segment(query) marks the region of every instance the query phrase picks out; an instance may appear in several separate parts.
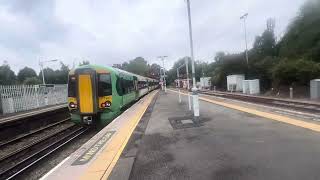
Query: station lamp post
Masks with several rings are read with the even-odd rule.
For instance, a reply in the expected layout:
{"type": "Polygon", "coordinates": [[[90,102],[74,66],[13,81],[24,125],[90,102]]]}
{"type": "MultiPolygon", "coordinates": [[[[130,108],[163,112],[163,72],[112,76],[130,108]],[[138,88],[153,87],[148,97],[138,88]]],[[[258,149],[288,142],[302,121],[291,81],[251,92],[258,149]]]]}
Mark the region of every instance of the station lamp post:
{"type": "MultiPolygon", "coordinates": [[[[158,58],[160,58],[163,64],[162,66],[163,70],[163,80],[164,88],[165,92],[167,92],[166,89],[166,76],[164,64],[164,59],[169,56],[158,56],[158,58]]],[[[160,78],[161,76],[161,69],[160,71],[160,78]]]]}
{"type": "Polygon", "coordinates": [[[45,83],[44,72],[44,67],[43,69],[44,63],[53,62],[59,61],[56,59],[52,59],[54,60],[43,61],[39,61],[39,64],[42,75],[43,85],[47,84],[45,83]]]}
{"type": "Polygon", "coordinates": [[[246,13],[239,18],[244,21],[244,27],[245,35],[245,39],[246,53],[246,60],[248,66],[248,56],[247,41],[247,36],[246,23],[246,19],[248,15],[248,13],[246,13]]]}
{"type": "Polygon", "coordinates": [[[190,47],[191,54],[192,68],[192,74],[193,86],[192,90],[193,104],[193,109],[194,117],[196,121],[199,120],[199,100],[198,91],[196,86],[195,71],[194,55],[193,46],[192,29],[191,15],[190,4],[190,0],[185,0],[187,1],[188,19],[189,25],[189,29],[190,47]]]}

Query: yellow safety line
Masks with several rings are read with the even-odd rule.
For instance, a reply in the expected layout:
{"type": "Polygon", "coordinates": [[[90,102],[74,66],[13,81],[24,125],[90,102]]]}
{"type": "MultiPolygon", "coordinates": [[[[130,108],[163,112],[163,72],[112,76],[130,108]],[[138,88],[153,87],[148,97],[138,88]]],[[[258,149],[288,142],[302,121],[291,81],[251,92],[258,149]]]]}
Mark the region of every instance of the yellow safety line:
{"type": "Polygon", "coordinates": [[[144,104],[138,105],[143,108],[139,108],[133,117],[129,120],[127,122],[110,141],[107,147],[101,152],[99,156],[89,167],[86,171],[81,177],[80,179],[86,180],[91,179],[89,180],[102,179],[107,179],[111,173],[118,160],[129,140],[135,128],[144,114],[156,93],[157,92],[153,92],[143,103],[144,104]]]}
{"type": "MultiPolygon", "coordinates": [[[[199,97],[199,99],[205,101],[215,104],[219,105],[233,109],[252,114],[262,117],[274,120],[285,123],[308,129],[318,132],[320,132],[320,125],[312,123],[311,123],[301,120],[279,115],[261,111],[254,109],[248,108],[241,106],[227,103],[213,100],[212,99],[208,99],[203,97],[199,97]]],[[[171,90],[170,91],[177,93],[179,93],[177,91],[171,90]]],[[[188,95],[185,93],[179,92],[184,95],[188,95]]]]}

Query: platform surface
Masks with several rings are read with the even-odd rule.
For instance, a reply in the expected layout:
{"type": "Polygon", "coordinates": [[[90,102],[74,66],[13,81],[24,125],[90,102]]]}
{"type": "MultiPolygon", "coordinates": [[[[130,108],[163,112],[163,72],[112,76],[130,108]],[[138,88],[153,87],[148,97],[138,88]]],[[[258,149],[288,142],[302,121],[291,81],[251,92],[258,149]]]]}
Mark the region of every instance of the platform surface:
{"type": "Polygon", "coordinates": [[[246,104],[230,100],[206,96],[200,96],[200,121],[195,122],[192,118],[192,113],[188,111],[187,97],[182,94],[182,103],[178,104],[178,94],[168,89],[167,93],[159,92],[157,96],[151,93],[134,105],[77,151],[44,177],[43,179],[88,179],[92,180],[99,179],[125,180],[130,179],[134,180],[173,179],[220,179],[224,180],[235,179],[249,180],[254,179],[320,179],[320,126],[319,122],[306,118],[301,118],[298,113],[286,114],[274,112],[272,108],[256,107],[252,104],[246,104]]]}
{"type": "MultiPolygon", "coordinates": [[[[178,95],[174,92],[168,90],[166,94],[161,93],[156,102],[143,136],[139,139],[131,138],[125,150],[122,154],[120,160],[124,161],[129,158],[135,158],[130,174],[129,179],[145,180],[156,179],[221,179],[225,180],[232,179],[320,179],[320,143],[319,124],[279,115],[271,116],[270,111],[266,111],[267,114],[254,114],[257,110],[249,108],[252,112],[247,112],[200,100],[200,124],[193,124],[189,117],[187,98],[183,96],[182,104],[178,104],[178,95]],[[130,156],[131,149],[136,149],[136,156],[130,156]]],[[[119,174],[120,168],[115,168],[111,175],[111,179],[124,179],[113,174],[119,174]]],[[[118,161],[119,167],[123,167],[123,162],[118,161]]],[[[215,98],[201,97],[210,100],[215,98]]]]}

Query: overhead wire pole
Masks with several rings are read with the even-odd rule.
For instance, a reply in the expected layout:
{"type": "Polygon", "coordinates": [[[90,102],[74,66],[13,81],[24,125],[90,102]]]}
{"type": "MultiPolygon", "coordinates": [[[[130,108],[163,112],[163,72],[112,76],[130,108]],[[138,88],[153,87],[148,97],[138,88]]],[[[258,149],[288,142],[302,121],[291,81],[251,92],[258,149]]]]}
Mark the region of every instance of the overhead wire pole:
{"type": "Polygon", "coordinates": [[[193,89],[192,87],[193,105],[194,118],[197,122],[199,119],[199,98],[196,85],[195,72],[194,54],[193,49],[193,43],[192,32],[191,15],[190,4],[190,0],[186,0],[187,2],[188,17],[189,27],[190,46],[191,53],[192,69],[193,89]]]}
{"type": "Polygon", "coordinates": [[[239,18],[242,19],[243,19],[244,23],[245,38],[246,53],[246,60],[248,66],[248,55],[247,40],[247,36],[246,23],[246,19],[248,15],[248,13],[246,13],[239,18]]]}
{"type": "Polygon", "coordinates": [[[163,65],[163,81],[165,93],[166,91],[167,93],[166,88],[166,76],[164,64],[164,58],[168,57],[169,56],[158,56],[158,59],[159,57],[162,61],[163,65]]]}

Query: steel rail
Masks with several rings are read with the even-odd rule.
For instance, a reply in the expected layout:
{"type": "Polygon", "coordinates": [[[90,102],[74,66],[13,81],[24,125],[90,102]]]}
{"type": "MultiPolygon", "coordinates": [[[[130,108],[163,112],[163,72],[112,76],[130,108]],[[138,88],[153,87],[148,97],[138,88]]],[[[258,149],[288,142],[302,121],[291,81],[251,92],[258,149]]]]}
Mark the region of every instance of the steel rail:
{"type": "MultiPolygon", "coordinates": [[[[41,160],[59,149],[71,141],[87,131],[90,128],[79,127],[69,133],[68,133],[52,143],[49,144],[45,146],[28,156],[24,158],[17,163],[16,163],[12,166],[1,172],[0,177],[0,179],[11,179],[15,177],[34,165],[41,160]],[[27,162],[33,158],[37,158],[29,163],[28,164],[27,162]],[[14,173],[10,174],[12,171],[16,170],[14,173]],[[25,166],[21,166],[26,163],[27,163],[25,166]],[[52,149],[50,151],[50,148],[54,148],[52,149]],[[19,166],[23,167],[19,168],[19,166]],[[45,153],[42,155],[40,154],[45,153]]],[[[72,126],[64,130],[65,131],[75,126],[72,126]]]]}
{"type": "Polygon", "coordinates": [[[29,149],[29,148],[41,143],[46,140],[55,136],[58,134],[59,134],[67,130],[76,126],[77,125],[71,125],[71,126],[64,129],[58,131],[52,134],[47,135],[25,146],[23,146],[23,147],[11,152],[11,153],[8,154],[2,157],[0,157],[0,162],[4,161],[9,158],[27,149],[29,149]]]}
{"type": "Polygon", "coordinates": [[[10,141],[0,142],[0,148],[1,148],[19,140],[23,140],[22,139],[30,136],[40,132],[48,129],[63,123],[71,119],[69,118],[67,118],[65,119],[55,123],[49,124],[49,125],[38,129],[30,132],[30,133],[23,134],[14,138],[9,140],[10,141]]]}

